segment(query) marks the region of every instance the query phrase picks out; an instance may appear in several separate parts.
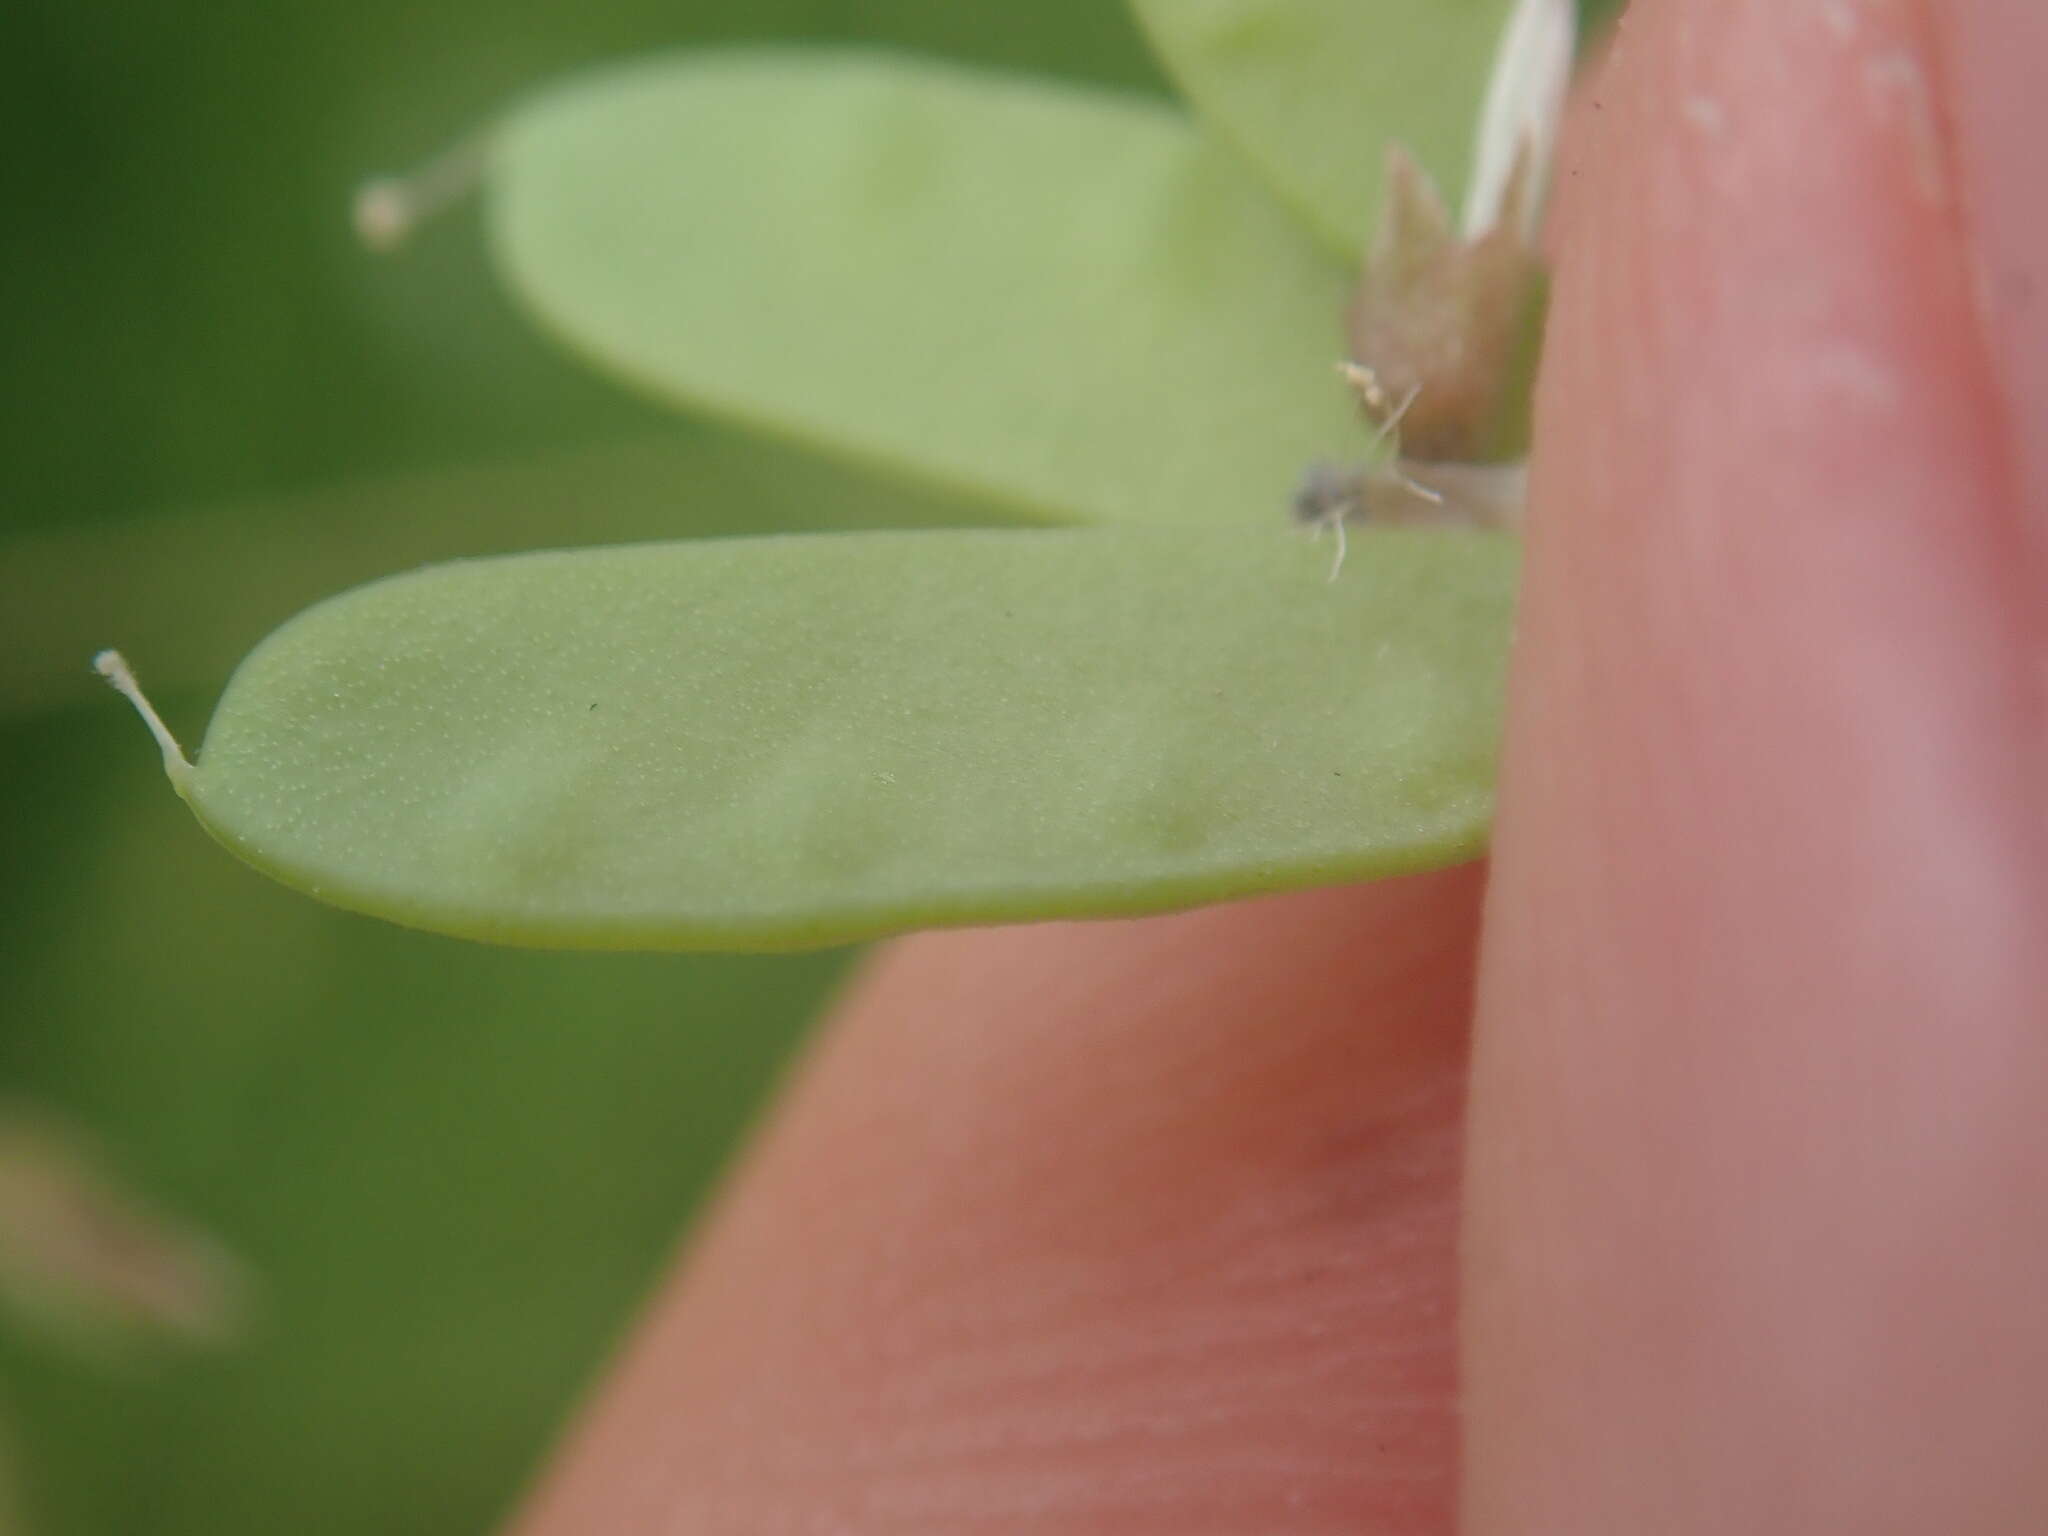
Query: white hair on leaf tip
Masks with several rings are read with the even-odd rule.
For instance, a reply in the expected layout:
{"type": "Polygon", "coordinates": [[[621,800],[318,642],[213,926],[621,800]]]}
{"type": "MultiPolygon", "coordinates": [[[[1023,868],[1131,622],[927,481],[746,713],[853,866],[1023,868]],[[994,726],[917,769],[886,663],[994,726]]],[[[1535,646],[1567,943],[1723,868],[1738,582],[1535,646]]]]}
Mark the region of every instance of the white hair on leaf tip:
{"type": "Polygon", "coordinates": [[[490,149],[489,135],[475,135],[460,141],[408,176],[374,178],[360,185],[351,204],[351,221],[358,239],[368,249],[381,253],[398,249],[422,223],[464,198],[476,187],[485,172],[490,149]]]}
{"type": "Polygon", "coordinates": [[[161,750],[165,774],[182,795],[195,770],[166,724],[144,694],[131,668],[119,651],[105,648],[93,657],[93,668],[136,709],[161,750]]]}

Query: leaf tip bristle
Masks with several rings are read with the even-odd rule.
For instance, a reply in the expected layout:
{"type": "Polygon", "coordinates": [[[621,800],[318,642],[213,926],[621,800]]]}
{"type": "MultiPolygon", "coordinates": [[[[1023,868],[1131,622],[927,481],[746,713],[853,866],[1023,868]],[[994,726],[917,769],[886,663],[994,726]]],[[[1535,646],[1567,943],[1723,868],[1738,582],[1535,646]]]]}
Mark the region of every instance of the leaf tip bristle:
{"type": "Polygon", "coordinates": [[[193,773],[193,766],[164,722],[142,690],[131,667],[119,651],[110,648],[99,651],[92,660],[95,671],[130,702],[142,719],[161,750],[166,774],[182,794],[193,773]]]}
{"type": "Polygon", "coordinates": [[[417,220],[402,183],[390,178],[378,178],[364,183],[356,192],[352,206],[352,223],[358,241],[371,251],[382,253],[394,250],[406,241],[417,220]]]}
{"type": "Polygon", "coordinates": [[[455,145],[410,175],[375,177],[363,183],[355,193],[350,214],[357,238],[367,249],[384,254],[401,246],[419,226],[466,196],[482,177],[489,146],[487,137],[473,136],[455,145]]]}

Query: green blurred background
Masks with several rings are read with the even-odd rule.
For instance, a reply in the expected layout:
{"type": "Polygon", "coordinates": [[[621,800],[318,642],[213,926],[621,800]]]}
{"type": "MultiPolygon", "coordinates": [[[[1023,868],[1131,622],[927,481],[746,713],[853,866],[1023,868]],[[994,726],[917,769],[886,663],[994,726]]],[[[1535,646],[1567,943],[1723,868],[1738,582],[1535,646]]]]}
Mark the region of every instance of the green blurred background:
{"type": "Polygon", "coordinates": [[[85,667],[97,645],[126,648],[189,743],[232,662],[279,620],[328,591],[426,559],[512,548],[783,526],[959,520],[966,510],[644,407],[555,353],[513,314],[489,277],[472,216],[446,218],[394,259],[366,257],[348,231],[349,195],[366,173],[404,168],[463,133],[521,89],[620,53],[750,38],[854,39],[1159,92],[1164,89],[1119,5],[1101,0],[982,7],[953,0],[362,0],[12,1],[0,11],[0,337],[0,1094],[55,1108],[98,1138],[127,1180],[220,1236],[257,1276],[256,1307],[234,1348],[84,1365],[28,1332],[0,1331],[0,1392],[34,1529],[55,1536],[485,1532],[500,1515],[620,1329],[847,958],[566,957],[484,950],[330,912],[261,880],[212,847],[165,788],[143,732],[85,667]]]}
{"type": "Polygon", "coordinates": [[[836,520],[928,522],[951,508],[649,410],[557,354],[511,311],[489,277],[472,215],[450,216],[392,259],[365,256],[348,229],[349,195],[366,173],[409,167],[530,86],[619,53],[747,38],[855,39],[1158,90],[1156,77],[1119,7],[1093,0],[982,8],[947,0],[434,0],[202,0],[10,0],[0,19],[0,293],[7,295],[0,387],[0,1092],[55,1108],[96,1136],[127,1181],[221,1237],[256,1275],[256,1303],[239,1345],[208,1355],[166,1351],[96,1367],[0,1324],[0,1389],[35,1530],[57,1536],[485,1532],[501,1514],[663,1262],[732,1142],[848,958],[569,957],[485,950],[330,912],[249,874],[208,841],[167,791],[140,727],[85,669],[95,645],[126,647],[189,741],[236,656],[305,601],[380,572],[455,553],[836,520]]]}

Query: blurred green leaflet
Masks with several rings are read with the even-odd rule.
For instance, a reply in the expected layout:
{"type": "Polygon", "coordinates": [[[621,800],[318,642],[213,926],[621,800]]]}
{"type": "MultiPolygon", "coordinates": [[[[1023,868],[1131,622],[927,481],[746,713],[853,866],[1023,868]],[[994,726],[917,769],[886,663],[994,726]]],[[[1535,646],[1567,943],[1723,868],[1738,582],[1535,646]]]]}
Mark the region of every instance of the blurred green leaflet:
{"type": "Polygon", "coordinates": [[[513,117],[491,155],[491,234],[506,278],[543,323],[591,360],[662,397],[763,425],[980,496],[1032,521],[1147,521],[1255,525],[1311,459],[1353,449],[1359,428],[1331,373],[1350,273],[1176,111],[1144,99],[867,53],[704,53],[616,68],[543,96],[513,117]]]}
{"type": "Polygon", "coordinates": [[[505,943],[605,948],[798,948],[918,926],[1151,911],[1253,892],[1402,873],[1475,855],[1486,830],[1515,546],[1502,537],[1383,533],[1366,542],[1342,583],[1326,581],[1326,556],[1285,533],[1125,531],[884,534],[700,542],[483,560],[393,578],[319,605],[274,634],[238,671],[182,789],[209,830],[257,867],[332,902],[422,927],[505,943]]]}
{"type": "Polygon", "coordinates": [[[1362,253],[1379,208],[1384,148],[1390,137],[1405,143],[1455,207],[1462,196],[1476,145],[1480,107],[1515,0],[1132,0],[1132,6],[1160,56],[1203,119],[1243,152],[1292,208],[1351,259],[1362,253]]]}

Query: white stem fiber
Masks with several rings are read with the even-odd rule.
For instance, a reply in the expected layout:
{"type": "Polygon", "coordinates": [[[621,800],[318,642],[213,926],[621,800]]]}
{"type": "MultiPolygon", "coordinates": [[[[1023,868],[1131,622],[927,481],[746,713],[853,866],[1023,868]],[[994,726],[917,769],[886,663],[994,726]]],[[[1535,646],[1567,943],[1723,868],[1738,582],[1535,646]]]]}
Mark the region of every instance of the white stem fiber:
{"type": "Polygon", "coordinates": [[[1568,92],[1576,52],[1577,20],[1575,0],[1519,0],[1505,27],[1482,108],[1476,150],[1463,213],[1463,232],[1468,241],[1484,234],[1498,222],[1516,165],[1527,146],[1529,193],[1522,201],[1524,239],[1533,242],[1568,92]]]}

